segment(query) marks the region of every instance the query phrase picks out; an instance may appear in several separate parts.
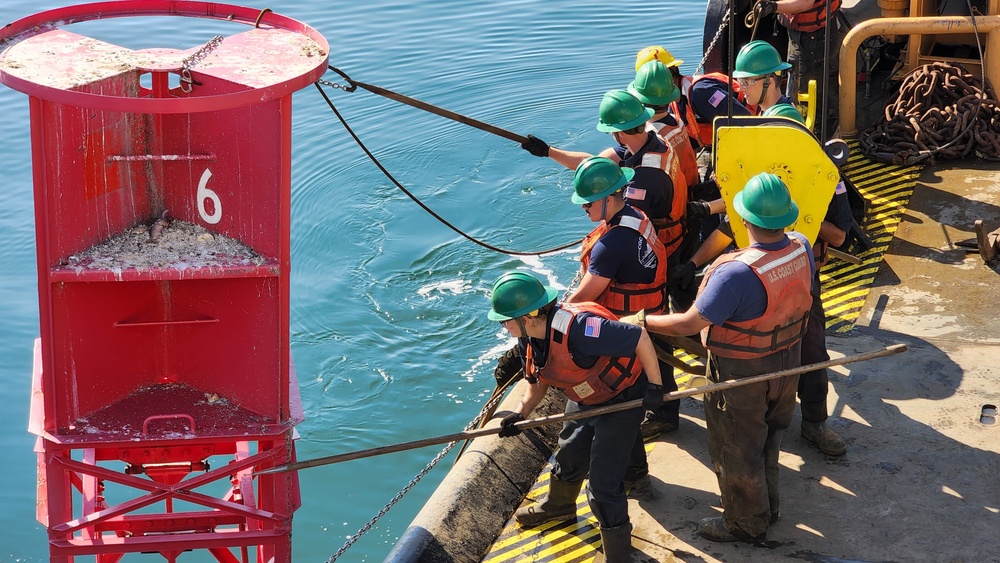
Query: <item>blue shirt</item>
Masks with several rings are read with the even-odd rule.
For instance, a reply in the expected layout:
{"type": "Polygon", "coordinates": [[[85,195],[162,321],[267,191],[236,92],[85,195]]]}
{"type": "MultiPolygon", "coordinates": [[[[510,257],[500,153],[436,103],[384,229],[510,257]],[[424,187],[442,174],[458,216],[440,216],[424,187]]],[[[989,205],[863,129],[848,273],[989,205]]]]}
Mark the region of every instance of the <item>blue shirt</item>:
{"type": "MultiPolygon", "coordinates": [[[[707,78],[698,81],[692,85],[688,92],[687,97],[693,108],[697,118],[703,123],[712,123],[715,117],[722,116],[728,116],[729,98],[728,88],[725,83],[713,78],[707,78]]],[[[734,97],[733,100],[733,116],[746,116],[751,115],[748,109],[734,97]]]]}
{"type": "Polygon", "coordinates": [[[667,148],[664,142],[653,132],[648,132],[647,141],[641,149],[633,155],[624,145],[620,145],[614,149],[620,161],[619,165],[635,169],[634,179],[625,187],[624,198],[628,204],[643,211],[649,218],[665,218],[669,216],[671,211],[674,188],[671,179],[667,173],[660,168],[643,166],[643,156],[650,152],[659,153],[667,153],[667,148]]]}
{"type": "MultiPolygon", "coordinates": [[[[766,289],[761,281],[748,264],[734,260],[722,265],[715,269],[695,301],[695,306],[702,315],[715,325],[721,325],[728,321],[740,322],[758,318],[764,314],[768,306],[766,289]]],[[[751,246],[765,250],[780,250],[790,245],[790,240],[786,238],[781,241],[765,244],[757,243],[751,246]]],[[[801,233],[791,232],[787,235],[797,237],[806,247],[811,273],[815,271],[815,265],[809,242],[801,233]]]]}
{"type": "MultiPolygon", "coordinates": [[[[654,282],[659,259],[645,239],[636,230],[625,227],[613,227],[601,237],[591,250],[588,273],[613,280],[619,283],[640,283],[647,284],[654,282]]],[[[633,207],[626,205],[620,212],[611,218],[610,223],[615,223],[617,218],[624,216],[640,217],[633,207]]]]}

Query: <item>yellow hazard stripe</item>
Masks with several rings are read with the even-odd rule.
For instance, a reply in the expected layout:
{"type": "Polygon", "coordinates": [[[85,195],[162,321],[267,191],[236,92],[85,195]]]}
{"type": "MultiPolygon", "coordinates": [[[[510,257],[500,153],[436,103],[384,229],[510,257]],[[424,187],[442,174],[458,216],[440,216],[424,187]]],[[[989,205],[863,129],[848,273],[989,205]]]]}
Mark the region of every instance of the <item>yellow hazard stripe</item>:
{"type": "MultiPolygon", "coordinates": [[[[525,561],[563,563],[590,563],[601,545],[599,525],[589,506],[585,490],[585,485],[577,499],[577,516],[569,521],[551,522],[532,528],[520,528],[512,517],[507,523],[483,559],[483,563],[519,563],[525,561]]],[[[538,501],[548,493],[552,460],[550,459],[526,497],[527,504],[538,501]]],[[[654,443],[645,443],[647,453],[653,450],[654,443]]]]}
{"type": "Polygon", "coordinates": [[[869,211],[863,229],[875,247],[857,256],[863,260],[862,264],[856,265],[834,259],[824,266],[820,273],[827,330],[839,333],[850,331],[859,317],[881,264],[883,255],[892,239],[912,194],[921,169],[917,166],[904,167],[873,162],[862,155],[856,141],[849,141],[852,155],[844,171],[869,203],[869,211]]]}

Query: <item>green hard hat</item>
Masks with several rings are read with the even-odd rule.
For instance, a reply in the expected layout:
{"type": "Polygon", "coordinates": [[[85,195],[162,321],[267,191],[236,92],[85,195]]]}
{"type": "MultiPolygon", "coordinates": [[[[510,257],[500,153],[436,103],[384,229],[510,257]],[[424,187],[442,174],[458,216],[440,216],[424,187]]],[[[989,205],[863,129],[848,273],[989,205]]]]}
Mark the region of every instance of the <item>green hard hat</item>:
{"type": "Polygon", "coordinates": [[[791,67],[792,65],[783,61],[775,48],[764,40],[756,40],[748,43],[741,48],[736,58],[735,67],[732,77],[737,79],[768,75],[791,67]]]}
{"type": "Polygon", "coordinates": [[[624,90],[611,90],[604,95],[599,108],[599,121],[597,125],[597,130],[608,133],[628,130],[640,126],[653,117],[653,110],[644,106],[636,97],[624,90]]]}
{"type": "Polygon", "coordinates": [[[789,118],[804,124],[805,120],[801,113],[792,105],[787,103],[778,103],[763,112],[763,116],[769,117],[776,116],[789,118]]]}
{"type": "Polygon", "coordinates": [[[578,204],[592,203],[622,189],[633,178],[635,173],[633,169],[627,167],[623,168],[608,158],[596,156],[592,156],[580,162],[576,169],[574,177],[574,192],[571,199],[573,203],[578,204]]]}
{"type": "Polygon", "coordinates": [[[658,60],[652,60],[642,65],[637,72],[634,80],[626,90],[644,104],[655,106],[665,106],[679,99],[680,93],[675,84],[669,68],[658,60]]]}
{"type": "Polygon", "coordinates": [[[782,229],[794,223],[798,217],[799,209],[792,199],[786,184],[777,176],[770,173],[761,173],[752,177],[747,183],[743,190],[737,193],[734,199],[734,207],[739,216],[752,224],[765,229],[782,229]]]}
{"type": "Polygon", "coordinates": [[[490,320],[497,321],[504,321],[519,317],[532,312],[554,301],[558,293],[556,289],[542,284],[537,278],[525,272],[515,271],[502,274],[492,285],[491,299],[492,307],[487,315],[490,320]]]}

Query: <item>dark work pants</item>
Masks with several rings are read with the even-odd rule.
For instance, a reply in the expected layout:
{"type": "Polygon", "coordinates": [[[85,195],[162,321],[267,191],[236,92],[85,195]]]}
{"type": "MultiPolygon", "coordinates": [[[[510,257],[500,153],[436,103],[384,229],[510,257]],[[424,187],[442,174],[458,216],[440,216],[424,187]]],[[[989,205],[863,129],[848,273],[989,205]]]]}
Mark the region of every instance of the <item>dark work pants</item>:
{"type": "MultiPolygon", "coordinates": [[[[763,538],[768,530],[771,513],[779,511],[778,461],[781,439],[792,418],[795,406],[796,376],[791,376],[706,394],[704,402],[709,451],[719,483],[724,511],[724,525],[728,531],[754,538],[763,538]]],[[[801,352],[796,346],[789,350],[756,360],[735,360],[709,355],[709,376],[713,383],[797,367],[801,352]]]]}
{"type": "MultiPolygon", "coordinates": [[[[838,22],[835,13],[831,13],[831,21],[828,27],[814,32],[804,32],[789,30],[789,58],[798,57],[795,71],[797,88],[801,92],[806,92],[809,80],[816,80],[818,97],[814,130],[819,131],[822,122],[824,46],[826,28],[831,30],[830,52],[827,58],[828,70],[827,111],[828,119],[836,119],[839,112],[839,89],[838,66],[841,34],[838,29],[838,22]]],[[[828,136],[833,132],[828,120],[828,136]]]]}
{"type": "MultiPolygon", "coordinates": [[[[565,422],[560,433],[552,471],[552,475],[563,481],[579,481],[589,476],[587,491],[590,506],[602,528],[616,527],[629,522],[627,499],[623,481],[634,439],[638,434],[643,415],[642,409],[635,408],[594,417],[565,422]]],[[[647,381],[644,374],[635,384],[607,402],[589,406],[567,400],[566,413],[580,412],[598,407],[643,398],[646,388],[647,381]]]]}
{"type": "MultiPolygon", "coordinates": [[[[806,332],[802,340],[801,364],[805,365],[829,360],[825,337],[825,324],[826,320],[821,297],[819,293],[819,275],[818,270],[813,279],[813,301],[809,314],[809,318],[806,332]]],[[[822,418],[808,422],[822,422],[826,420],[829,375],[825,368],[820,368],[800,375],[798,385],[798,396],[803,405],[810,404],[817,405],[813,408],[803,408],[803,419],[808,411],[811,418],[816,418],[817,414],[822,414],[822,418]]]]}

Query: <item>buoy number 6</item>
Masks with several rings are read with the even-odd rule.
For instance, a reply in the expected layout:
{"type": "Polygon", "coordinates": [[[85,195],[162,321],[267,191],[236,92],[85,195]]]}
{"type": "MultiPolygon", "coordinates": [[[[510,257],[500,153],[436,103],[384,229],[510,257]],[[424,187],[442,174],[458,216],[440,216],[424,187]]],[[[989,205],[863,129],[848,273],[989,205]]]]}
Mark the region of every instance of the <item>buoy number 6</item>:
{"type": "Polygon", "coordinates": [[[206,223],[215,224],[221,220],[222,212],[222,206],[221,201],[217,193],[208,188],[207,184],[212,175],[210,170],[206,169],[200,180],[196,196],[198,204],[198,210],[201,217],[206,223]],[[210,200],[213,205],[213,212],[209,215],[205,204],[206,200],[210,200]]]}

